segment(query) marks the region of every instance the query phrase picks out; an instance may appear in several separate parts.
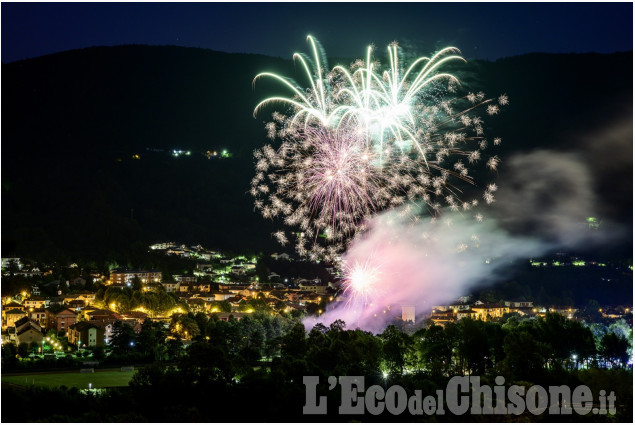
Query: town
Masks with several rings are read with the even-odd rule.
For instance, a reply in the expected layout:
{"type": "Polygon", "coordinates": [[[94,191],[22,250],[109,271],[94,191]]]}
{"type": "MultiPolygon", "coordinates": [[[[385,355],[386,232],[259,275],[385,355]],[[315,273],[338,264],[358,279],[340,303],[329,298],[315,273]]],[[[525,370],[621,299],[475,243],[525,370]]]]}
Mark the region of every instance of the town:
{"type": "MultiPolygon", "coordinates": [[[[76,263],[53,267],[16,258],[2,258],[2,272],[4,281],[2,297],[2,345],[14,344],[21,358],[31,361],[41,358],[80,352],[98,347],[108,348],[118,325],[127,326],[138,335],[145,320],[161,324],[168,331],[167,338],[177,338],[185,344],[199,334],[201,330],[183,324],[189,315],[200,314],[226,321],[257,313],[298,319],[307,316],[318,316],[343,300],[341,274],[334,268],[288,267],[293,263],[303,263],[286,253],[274,253],[265,258],[227,255],[221,252],[174,242],[150,244],[147,251],[159,259],[179,261],[178,267],[189,267],[178,274],[151,269],[143,270],[122,267],[111,263],[106,270],[79,267],[76,263]]],[[[484,321],[503,321],[512,316],[527,318],[544,317],[548,313],[557,313],[571,320],[616,322],[620,320],[632,329],[632,305],[538,305],[524,297],[498,300],[481,300],[467,295],[450,304],[430,306],[426,310],[413,306],[384,306],[388,322],[411,331],[434,324],[442,326],[467,318],[484,321]]],[[[606,267],[606,264],[572,258],[566,259],[561,252],[558,259],[551,262],[528,260],[532,267],[606,267]]]]}
{"type": "MultiPolygon", "coordinates": [[[[42,410],[10,409],[12,421],[38,420],[100,422],[104,417],[123,422],[154,421],[211,421],[238,417],[257,421],[268,406],[274,406],[277,417],[296,418],[301,414],[302,400],[286,409],[292,394],[303,394],[303,376],[365,376],[369,384],[382,385],[412,383],[429,395],[453,376],[479,375],[490,379],[500,373],[512,382],[548,382],[551,376],[567,376],[589,385],[597,393],[610,378],[618,398],[618,418],[629,417],[628,395],[632,388],[632,306],[624,297],[625,304],[602,302],[577,296],[577,305],[568,294],[558,298],[554,289],[546,296],[513,282],[479,290],[442,305],[386,305],[379,320],[385,325],[376,335],[341,321],[320,323],[320,316],[346,304],[345,276],[325,263],[305,261],[287,253],[247,255],[207,249],[197,244],[166,242],[145,246],[145,255],[122,265],[115,261],[48,264],[18,257],[2,258],[2,342],[3,394],[10,405],[25,406],[37,399],[42,410]],[[245,394],[268,394],[252,398],[253,409],[235,416],[245,394]],[[219,409],[205,409],[211,399],[219,409]],[[307,321],[317,323],[308,330],[307,321]]],[[[544,276],[567,272],[588,274],[603,285],[622,288],[633,279],[631,263],[604,263],[559,252],[554,258],[526,259],[523,274],[544,276]]],[[[333,399],[325,387],[318,393],[333,399]]],[[[501,259],[482,259],[488,265],[501,259]]],[[[585,294],[602,295],[597,289],[585,294]]]]}

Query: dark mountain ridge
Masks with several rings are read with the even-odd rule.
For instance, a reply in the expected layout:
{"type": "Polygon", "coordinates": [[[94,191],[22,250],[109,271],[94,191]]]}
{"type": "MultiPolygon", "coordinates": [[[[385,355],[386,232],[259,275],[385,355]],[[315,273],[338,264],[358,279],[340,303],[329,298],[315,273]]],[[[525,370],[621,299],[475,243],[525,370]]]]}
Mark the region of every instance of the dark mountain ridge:
{"type": "MultiPolygon", "coordinates": [[[[265,70],[302,78],[292,61],[258,55],[221,53],[203,49],[160,46],[91,47],[2,65],[2,254],[54,258],[62,256],[102,259],[129,248],[142,249],[147,243],[165,239],[194,242],[223,249],[254,251],[280,250],[269,237],[275,227],[255,213],[248,190],[253,173],[252,150],[267,142],[264,124],[268,119],[266,112],[253,119],[253,108],[261,99],[274,94],[286,94],[279,84],[263,80],[252,86],[254,75],[265,70]],[[227,149],[233,157],[207,159],[203,153],[227,149]],[[168,153],[173,149],[191,150],[191,156],[175,158],[168,153]]],[[[632,52],[608,55],[592,54],[532,54],[490,62],[472,61],[456,70],[468,89],[496,96],[505,92],[512,102],[500,116],[488,121],[494,134],[505,140],[498,156],[539,148],[568,150],[576,148],[576,137],[599,128],[621,116],[632,121],[632,52]]],[[[623,221],[632,217],[632,163],[596,184],[612,188],[606,202],[619,205],[614,218],[623,221]],[[616,190],[614,179],[622,179],[616,190]]]]}

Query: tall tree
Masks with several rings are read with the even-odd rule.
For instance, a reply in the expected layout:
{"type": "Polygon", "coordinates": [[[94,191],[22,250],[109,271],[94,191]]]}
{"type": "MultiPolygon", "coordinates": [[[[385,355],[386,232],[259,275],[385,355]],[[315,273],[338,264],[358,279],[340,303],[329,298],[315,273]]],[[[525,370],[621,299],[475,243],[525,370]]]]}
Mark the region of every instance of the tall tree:
{"type": "Polygon", "coordinates": [[[604,360],[614,366],[626,366],[629,358],[628,352],[629,344],[625,338],[613,332],[607,332],[602,338],[600,346],[600,354],[604,360]]]}
{"type": "Polygon", "coordinates": [[[379,337],[382,342],[382,357],[387,368],[391,374],[403,374],[407,359],[410,353],[408,352],[412,349],[411,342],[411,338],[406,334],[402,332],[393,325],[389,325],[379,337]]]}
{"type": "Polygon", "coordinates": [[[136,336],[133,328],[129,325],[120,321],[116,321],[113,325],[112,335],[110,344],[114,353],[119,354],[124,354],[128,353],[134,349],[136,336]]]}

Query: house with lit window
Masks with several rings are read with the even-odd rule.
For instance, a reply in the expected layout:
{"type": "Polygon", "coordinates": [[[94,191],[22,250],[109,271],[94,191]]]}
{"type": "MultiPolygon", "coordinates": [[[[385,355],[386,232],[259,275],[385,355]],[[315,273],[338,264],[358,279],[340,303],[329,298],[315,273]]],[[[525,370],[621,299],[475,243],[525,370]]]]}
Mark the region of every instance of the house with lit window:
{"type": "Polygon", "coordinates": [[[85,305],[90,305],[94,304],[96,298],[96,294],[95,292],[87,291],[81,291],[77,296],[76,300],[80,300],[84,301],[85,305]]]}
{"type": "Polygon", "coordinates": [[[82,348],[104,346],[105,332],[103,327],[88,321],[83,321],[70,326],[67,334],[69,343],[82,348]]]}
{"type": "Polygon", "coordinates": [[[84,306],[85,308],[85,302],[82,300],[76,299],[67,303],[68,308],[75,311],[80,311],[84,306]]]}
{"type": "Polygon", "coordinates": [[[473,304],[476,305],[482,305],[483,303],[479,301],[472,303],[468,301],[459,299],[458,301],[451,304],[441,305],[437,305],[433,306],[433,311],[442,312],[451,311],[455,313],[465,310],[469,310],[473,304]]]}
{"type": "Polygon", "coordinates": [[[112,311],[104,309],[84,309],[83,313],[85,318],[90,322],[102,327],[105,331],[104,338],[108,343],[112,336],[113,326],[115,322],[119,321],[123,321],[121,315],[112,311]]]}
{"type": "Polygon", "coordinates": [[[235,295],[241,295],[243,291],[247,289],[249,285],[240,285],[233,284],[229,285],[219,285],[219,290],[224,291],[228,291],[234,294],[235,295]]]}
{"type": "Polygon", "coordinates": [[[614,308],[610,307],[611,308],[606,308],[602,309],[601,313],[604,318],[606,318],[615,319],[624,317],[625,314],[623,309],[614,308]]]}
{"type": "Polygon", "coordinates": [[[456,312],[456,316],[457,320],[468,319],[477,319],[478,314],[475,310],[469,309],[467,310],[459,310],[456,312]]]}
{"type": "Polygon", "coordinates": [[[313,281],[305,281],[299,284],[300,290],[304,291],[313,292],[320,295],[327,295],[328,285],[321,283],[318,279],[313,281]]]}
{"type": "Polygon", "coordinates": [[[91,321],[96,320],[100,321],[103,320],[108,320],[110,319],[119,320],[123,317],[117,313],[110,310],[104,309],[96,309],[98,310],[93,310],[85,312],[85,317],[86,315],[87,320],[91,321]]]}
{"type": "Polygon", "coordinates": [[[49,310],[47,320],[47,328],[56,330],[58,332],[67,331],[70,326],[76,323],[77,319],[77,313],[69,309],[65,309],[57,313],[54,313],[49,310]]]}
{"type": "Polygon", "coordinates": [[[177,282],[163,282],[162,284],[166,292],[171,293],[179,292],[180,284],[177,282]]]}
{"type": "Polygon", "coordinates": [[[219,291],[213,293],[215,302],[216,301],[224,301],[234,296],[234,294],[228,291],[219,291]]]}
{"type": "Polygon", "coordinates": [[[41,345],[44,336],[40,328],[33,325],[33,322],[29,322],[26,326],[22,326],[19,330],[16,328],[15,340],[18,345],[25,343],[30,344],[35,343],[41,345]]]}
{"type": "Polygon", "coordinates": [[[15,342],[16,344],[25,343],[30,344],[32,343],[41,344],[43,337],[42,327],[37,323],[26,316],[14,322],[14,326],[7,328],[9,340],[15,342]]]}
{"type": "Polygon", "coordinates": [[[485,321],[493,319],[500,318],[506,313],[512,312],[511,311],[510,307],[503,304],[493,303],[487,303],[479,305],[473,305],[470,309],[476,313],[474,319],[481,320],[485,321]]]}
{"type": "Polygon", "coordinates": [[[11,300],[11,298],[9,301],[2,305],[3,310],[7,310],[16,309],[25,310],[24,306],[21,304],[11,300]]]}
{"type": "Polygon", "coordinates": [[[297,293],[298,297],[297,299],[300,304],[303,305],[309,303],[319,303],[322,301],[322,297],[316,293],[307,291],[298,291],[297,293]]]}
{"type": "Polygon", "coordinates": [[[562,315],[568,318],[569,319],[573,319],[578,309],[571,306],[551,306],[547,308],[550,313],[557,313],[562,315]]]}
{"type": "Polygon", "coordinates": [[[172,242],[161,242],[163,243],[158,243],[151,245],[150,244],[150,249],[155,250],[166,250],[175,246],[176,246],[176,243],[172,242]]]}
{"type": "Polygon", "coordinates": [[[215,296],[212,294],[195,294],[193,298],[195,298],[203,300],[206,304],[207,307],[207,303],[211,303],[215,302],[215,296]]]}
{"type": "Polygon", "coordinates": [[[41,326],[46,326],[47,320],[47,314],[46,309],[42,308],[37,309],[29,310],[29,318],[34,321],[38,323],[41,326]]]}
{"type": "Polygon", "coordinates": [[[27,315],[23,310],[19,309],[12,309],[7,311],[3,311],[3,327],[14,327],[15,322],[27,316],[27,315]]]}
{"type": "Polygon", "coordinates": [[[2,305],[2,327],[6,327],[7,325],[7,318],[6,316],[8,312],[13,311],[14,314],[19,314],[13,310],[18,310],[25,314],[26,314],[25,311],[24,306],[18,303],[9,300],[9,301],[2,305]]]}
{"type": "Polygon", "coordinates": [[[198,291],[202,293],[207,293],[211,292],[211,284],[209,283],[199,283],[198,286],[198,291]]]}
{"type": "Polygon", "coordinates": [[[37,329],[41,331],[43,329],[42,328],[39,324],[32,320],[27,316],[25,316],[14,323],[15,330],[18,331],[22,329],[24,327],[30,324],[34,324],[32,325],[37,329]]]}
{"type": "Polygon", "coordinates": [[[187,284],[192,285],[196,283],[196,276],[193,274],[187,274],[185,275],[173,275],[174,280],[182,285],[187,284]]]}
{"type": "Polygon", "coordinates": [[[533,301],[528,301],[523,298],[519,298],[521,299],[516,299],[508,301],[504,301],[504,304],[509,307],[514,308],[533,308],[533,301]]]}
{"type": "Polygon", "coordinates": [[[142,284],[151,283],[160,283],[162,279],[161,272],[156,270],[139,270],[119,269],[115,269],[110,272],[110,283],[112,284],[125,285],[132,282],[133,278],[138,278],[142,284]]]}
{"type": "Polygon", "coordinates": [[[433,310],[433,312],[429,318],[435,325],[444,326],[448,323],[456,321],[456,314],[452,310],[446,311],[437,311],[433,310]]]}

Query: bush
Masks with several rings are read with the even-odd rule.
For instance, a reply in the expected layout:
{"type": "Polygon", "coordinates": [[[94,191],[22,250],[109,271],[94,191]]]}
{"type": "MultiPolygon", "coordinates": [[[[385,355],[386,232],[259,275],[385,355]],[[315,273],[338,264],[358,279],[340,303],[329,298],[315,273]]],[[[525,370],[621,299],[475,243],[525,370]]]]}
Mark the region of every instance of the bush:
{"type": "Polygon", "coordinates": [[[17,353],[21,358],[25,358],[28,357],[29,351],[29,344],[27,343],[20,343],[17,348],[17,353]]]}

